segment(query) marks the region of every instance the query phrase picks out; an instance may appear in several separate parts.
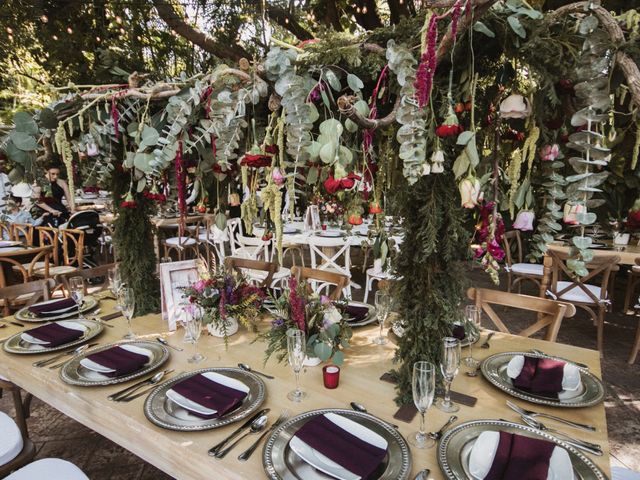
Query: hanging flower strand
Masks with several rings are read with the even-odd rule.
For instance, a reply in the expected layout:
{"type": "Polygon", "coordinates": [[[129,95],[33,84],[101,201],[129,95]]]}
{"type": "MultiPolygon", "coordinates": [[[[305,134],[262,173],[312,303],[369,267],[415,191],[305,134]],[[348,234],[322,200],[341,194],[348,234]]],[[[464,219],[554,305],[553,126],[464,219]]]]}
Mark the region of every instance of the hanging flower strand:
{"type": "Polygon", "coordinates": [[[436,55],[438,34],[437,25],[439,17],[433,14],[430,19],[427,34],[426,48],[423,53],[416,74],[416,78],[414,86],[418,103],[421,109],[428,105],[433,83],[433,79],[437,65],[437,59],[436,55]]]}

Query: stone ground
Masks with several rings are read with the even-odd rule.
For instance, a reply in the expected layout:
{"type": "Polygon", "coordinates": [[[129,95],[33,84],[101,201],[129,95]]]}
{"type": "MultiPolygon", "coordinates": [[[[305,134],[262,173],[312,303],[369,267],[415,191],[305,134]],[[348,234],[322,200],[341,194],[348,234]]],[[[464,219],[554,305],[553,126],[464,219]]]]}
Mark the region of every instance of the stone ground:
{"type": "MultiPolygon", "coordinates": [[[[605,403],[612,455],[612,465],[622,466],[640,471],[640,376],[639,359],[634,366],[626,364],[638,321],[636,317],[620,314],[625,278],[620,274],[617,284],[613,313],[608,314],[606,318],[603,369],[607,393],[605,403]]],[[[131,453],[52,408],[38,398],[33,400],[31,417],[28,421],[31,436],[38,449],[36,458],[55,457],[67,459],[82,468],[92,480],[143,479],[161,480],[169,477],[131,453]]],[[[587,348],[595,348],[596,329],[582,310],[574,318],[565,320],[560,330],[558,341],[587,348]]],[[[471,286],[494,288],[489,279],[481,270],[473,269],[469,276],[471,286]]],[[[12,405],[6,394],[0,401],[0,410],[13,415],[12,405]]],[[[501,312],[501,317],[508,323],[517,323],[523,319],[501,312]]],[[[535,289],[525,286],[522,293],[536,294],[535,289]]],[[[360,299],[363,291],[355,291],[355,298],[360,299]]],[[[362,285],[365,279],[355,278],[362,285]]]]}

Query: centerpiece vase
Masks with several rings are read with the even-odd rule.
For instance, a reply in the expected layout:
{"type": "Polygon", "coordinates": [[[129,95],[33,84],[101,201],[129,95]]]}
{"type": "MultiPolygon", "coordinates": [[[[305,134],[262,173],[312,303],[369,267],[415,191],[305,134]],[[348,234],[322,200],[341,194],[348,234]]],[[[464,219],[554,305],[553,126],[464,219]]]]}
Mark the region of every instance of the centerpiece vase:
{"type": "MultiPolygon", "coordinates": [[[[226,326],[226,336],[228,337],[233,335],[237,333],[239,326],[238,321],[233,317],[227,316],[224,322],[224,326],[226,326]]],[[[223,323],[212,322],[212,323],[207,324],[207,329],[210,334],[215,337],[224,338],[225,334],[225,328],[223,328],[223,323]]]]}
{"type": "Polygon", "coordinates": [[[311,356],[307,356],[304,361],[302,365],[312,367],[318,366],[321,362],[322,363],[321,359],[319,357],[311,356]]]}

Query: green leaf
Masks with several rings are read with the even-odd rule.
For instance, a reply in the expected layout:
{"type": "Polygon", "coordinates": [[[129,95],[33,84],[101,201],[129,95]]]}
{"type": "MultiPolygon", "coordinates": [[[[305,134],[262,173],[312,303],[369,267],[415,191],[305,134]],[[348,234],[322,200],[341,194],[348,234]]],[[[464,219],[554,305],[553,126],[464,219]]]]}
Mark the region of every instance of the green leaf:
{"type": "Polygon", "coordinates": [[[349,119],[346,119],[345,122],[345,128],[348,132],[353,133],[357,131],[359,126],[349,119]]]}
{"type": "Polygon", "coordinates": [[[143,191],[146,186],[146,178],[144,177],[137,181],[137,187],[136,191],[139,193],[141,193],[143,191]]]}
{"type": "Polygon", "coordinates": [[[39,120],[42,127],[49,129],[55,129],[58,124],[58,120],[55,114],[51,109],[47,108],[43,108],[39,114],[39,120]]]}
{"type": "Polygon", "coordinates": [[[475,134],[474,132],[466,130],[461,133],[460,133],[457,139],[456,144],[459,145],[466,145],[474,138],[475,134]]]}
{"type": "Polygon", "coordinates": [[[347,83],[349,87],[350,88],[355,92],[360,91],[364,86],[364,84],[360,78],[355,75],[351,73],[350,72],[347,76],[347,83]]]}
{"type": "Polygon", "coordinates": [[[495,38],[495,33],[488,28],[483,22],[478,21],[473,25],[473,30],[482,33],[487,36],[491,38],[495,38]]]}
{"type": "Polygon", "coordinates": [[[11,140],[15,146],[19,149],[23,151],[32,151],[37,150],[38,146],[36,139],[28,133],[15,130],[9,134],[11,140]]]}
{"type": "Polygon", "coordinates": [[[324,106],[328,109],[332,108],[331,107],[331,104],[325,90],[321,90],[321,97],[323,101],[324,106]]]}
{"type": "Polygon", "coordinates": [[[315,123],[318,119],[319,117],[319,113],[316,106],[312,103],[310,102],[305,104],[309,107],[309,114],[307,120],[310,123],[315,123]]]}
{"type": "Polygon", "coordinates": [[[465,150],[467,156],[469,160],[471,168],[475,168],[479,164],[480,160],[477,150],[475,139],[475,135],[474,138],[466,145],[465,150]]]}
{"type": "Polygon", "coordinates": [[[323,342],[317,342],[314,347],[314,354],[318,357],[323,361],[327,361],[331,357],[332,349],[329,345],[323,342]]]}
{"type": "Polygon", "coordinates": [[[339,80],[337,76],[330,68],[326,68],[323,72],[324,77],[331,87],[331,88],[337,92],[341,91],[341,85],[339,80]]]}
{"type": "Polygon", "coordinates": [[[578,249],[583,250],[588,249],[592,244],[592,237],[587,237],[575,236],[572,238],[572,242],[578,249]]]}
{"type": "Polygon", "coordinates": [[[522,38],[526,38],[526,31],[522,25],[520,21],[515,15],[512,15],[507,18],[507,21],[512,29],[516,34],[517,35],[522,38]]]}
{"type": "Polygon", "coordinates": [[[307,184],[311,185],[315,185],[317,182],[319,173],[318,168],[314,167],[311,167],[308,172],[306,178],[306,180],[307,184]]]}
{"type": "Polygon", "coordinates": [[[135,153],[133,161],[133,165],[138,169],[145,173],[150,173],[152,169],[150,165],[151,160],[154,158],[152,154],[144,153],[135,153]]]}
{"type": "Polygon", "coordinates": [[[22,111],[16,113],[13,118],[13,122],[17,131],[26,133],[34,135],[38,133],[38,128],[37,124],[31,115],[26,112],[22,111]]]}
{"type": "Polygon", "coordinates": [[[215,224],[217,228],[223,231],[226,229],[227,221],[226,215],[220,212],[216,214],[215,219],[215,224]]]}
{"type": "Polygon", "coordinates": [[[465,149],[461,153],[454,162],[453,167],[453,171],[456,179],[460,178],[463,175],[467,172],[469,168],[470,162],[465,149]]]}
{"type": "Polygon", "coordinates": [[[332,358],[332,362],[336,365],[340,366],[343,364],[344,360],[344,353],[338,350],[334,354],[332,358]]]}

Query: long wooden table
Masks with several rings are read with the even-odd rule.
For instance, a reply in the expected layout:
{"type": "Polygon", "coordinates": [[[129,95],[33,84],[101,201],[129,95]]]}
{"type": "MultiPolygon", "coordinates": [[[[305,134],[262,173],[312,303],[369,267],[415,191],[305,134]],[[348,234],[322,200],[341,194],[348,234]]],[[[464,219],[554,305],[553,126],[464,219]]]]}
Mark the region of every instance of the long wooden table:
{"type": "MultiPolygon", "coordinates": [[[[623,250],[617,251],[613,248],[599,249],[591,249],[595,257],[618,256],[620,257],[619,265],[636,265],[635,260],[636,258],[640,258],[640,246],[634,243],[624,246],[623,250]]],[[[568,253],[570,249],[569,245],[565,243],[550,243],[548,248],[555,251],[566,253],[568,253]]]]}
{"type": "MultiPolygon", "coordinates": [[[[237,480],[265,478],[260,449],[246,462],[239,462],[236,458],[256,437],[250,436],[221,461],[207,456],[207,450],[235,429],[237,425],[201,432],[186,433],[164,430],[150,423],[143,414],[144,396],[129,403],[116,403],[106,400],[108,395],[123,388],[123,384],[113,386],[89,388],[66,385],[60,379],[57,371],[32,367],[32,362],[44,356],[9,355],[3,351],[0,355],[0,373],[48,404],[127,449],[168,474],[179,479],[200,479],[209,478],[237,480]]],[[[356,329],[341,375],[338,390],[328,390],[323,387],[321,367],[309,367],[301,377],[301,385],[310,395],[301,403],[292,403],[285,396],[295,387],[293,373],[287,365],[279,365],[272,359],[263,367],[263,343],[250,343],[256,335],[242,330],[231,338],[226,351],[221,339],[203,335],[199,343],[200,350],[208,358],[196,367],[186,362],[192,351],[191,346],[182,344],[182,331],[169,332],[158,314],[134,318],[134,331],[142,338],[152,339],[161,334],[173,345],[184,347],[184,352],[172,351],[168,366],[178,373],[204,367],[235,366],[241,361],[275,376],[275,380],[265,380],[267,395],[264,407],[271,408],[270,419],[274,420],[283,409],[288,409],[292,416],[307,411],[322,408],[349,408],[349,402],[356,401],[365,405],[371,414],[398,425],[405,438],[418,429],[419,416],[410,424],[392,419],[397,407],[393,401],[396,393],[393,385],[379,380],[381,375],[392,368],[394,345],[378,346],[371,343],[378,332],[375,326],[356,329]]],[[[479,398],[475,407],[460,406],[458,423],[476,419],[509,419],[517,422],[518,416],[506,406],[505,401],[511,398],[485,381],[482,376],[471,378],[459,373],[452,389],[479,398]]],[[[560,355],[588,365],[594,374],[601,376],[599,356],[597,351],[498,333],[491,339],[491,349],[474,349],[474,357],[482,358],[498,352],[538,348],[550,354],[560,355]]],[[[515,400],[519,404],[534,410],[552,412],[571,420],[595,425],[598,431],[593,433],[570,429],[566,430],[578,438],[601,444],[605,456],[590,458],[609,476],[609,449],[604,404],[584,409],[552,409],[515,400]]],[[[428,450],[412,450],[414,476],[422,468],[431,468],[431,478],[442,478],[436,456],[436,447],[428,450]]],[[[105,328],[98,340],[102,343],[114,342],[122,338],[126,330],[125,320],[121,317],[110,322],[115,328],[105,328]]],[[[427,415],[427,429],[432,432],[445,423],[449,415],[432,406],[427,415]]],[[[11,326],[0,329],[0,339],[20,331],[18,327],[11,326]]],[[[101,301],[102,313],[112,311],[113,301],[101,301]]]]}

